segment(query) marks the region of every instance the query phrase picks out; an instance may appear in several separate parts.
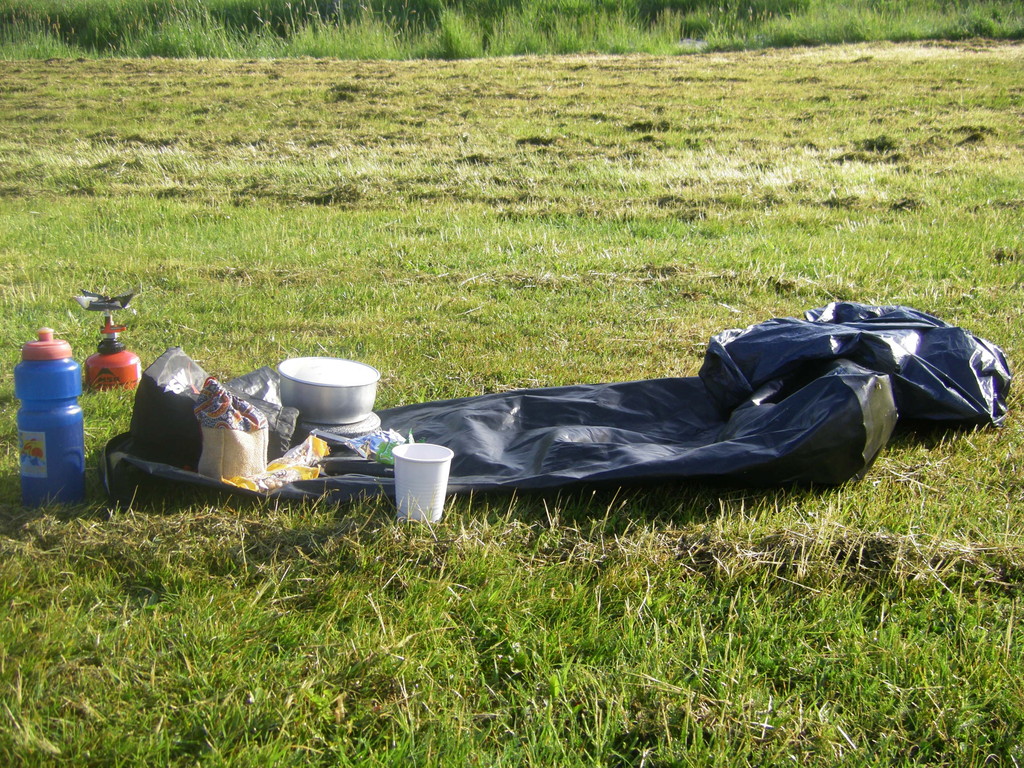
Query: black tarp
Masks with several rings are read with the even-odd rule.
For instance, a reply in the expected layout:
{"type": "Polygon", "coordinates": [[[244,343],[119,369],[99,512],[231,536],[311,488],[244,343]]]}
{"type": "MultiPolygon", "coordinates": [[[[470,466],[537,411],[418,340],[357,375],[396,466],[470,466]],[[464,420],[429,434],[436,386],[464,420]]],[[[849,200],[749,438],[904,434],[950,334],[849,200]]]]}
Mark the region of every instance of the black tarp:
{"type": "MultiPolygon", "coordinates": [[[[410,405],[379,411],[383,427],[413,434],[417,441],[444,444],[455,452],[449,484],[450,492],[539,490],[594,484],[629,485],[684,480],[724,480],[733,485],[839,484],[864,475],[900,420],[959,426],[998,425],[1004,421],[1011,373],[1000,348],[927,314],[909,308],[837,303],[807,312],[804,319],[775,319],[740,330],[727,330],[711,338],[699,376],[531,389],[410,405]]],[[[196,454],[199,446],[159,439],[161,404],[153,392],[163,392],[182,411],[190,394],[180,386],[188,357],[178,349],[147,369],[146,402],[136,401],[133,426],[145,424],[148,434],[126,433],[109,442],[100,465],[112,501],[130,500],[136,486],[151,477],[247,493],[173,465],[166,457],[196,454]]],[[[273,495],[283,498],[327,497],[337,501],[395,493],[391,469],[357,460],[343,463],[348,473],[288,484],[273,495]]],[[[290,428],[295,422],[279,404],[276,371],[266,367],[227,383],[230,388],[272,412],[275,421],[290,428]]]]}

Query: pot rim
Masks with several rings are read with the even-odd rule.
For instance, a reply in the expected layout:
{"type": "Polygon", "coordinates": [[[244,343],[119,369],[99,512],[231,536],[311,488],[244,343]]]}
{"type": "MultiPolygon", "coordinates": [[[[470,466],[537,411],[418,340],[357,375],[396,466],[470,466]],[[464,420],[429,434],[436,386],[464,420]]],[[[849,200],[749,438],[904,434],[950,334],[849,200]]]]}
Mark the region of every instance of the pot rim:
{"type": "Polygon", "coordinates": [[[282,378],[304,386],[328,389],[349,389],[375,386],[382,376],[379,370],[368,364],[353,360],[333,357],[313,356],[289,358],[278,364],[278,373],[282,378]],[[373,374],[372,380],[354,384],[327,384],[304,379],[294,374],[287,373],[282,367],[291,362],[314,361],[328,361],[346,363],[368,370],[373,374]]]}

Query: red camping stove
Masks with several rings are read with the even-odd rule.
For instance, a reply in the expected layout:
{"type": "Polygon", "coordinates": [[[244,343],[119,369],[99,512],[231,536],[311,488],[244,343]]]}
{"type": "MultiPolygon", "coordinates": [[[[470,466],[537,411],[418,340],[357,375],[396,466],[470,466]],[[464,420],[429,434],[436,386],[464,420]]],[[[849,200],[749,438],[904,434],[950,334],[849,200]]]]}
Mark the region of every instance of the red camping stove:
{"type": "Polygon", "coordinates": [[[87,310],[104,312],[104,323],[101,329],[102,338],[98,346],[98,351],[87,359],[85,365],[85,381],[87,388],[94,390],[104,390],[120,388],[133,389],[137,386],[141,377],[141,366],[139,356],[128,350],[118,335],[126,330],[126,326],[113,324],[113,311],[126,308],[135,293],[128,293],[117,296],[106,296],[83,290],[82,296],[75,297],[79,304],[87,310]]]}

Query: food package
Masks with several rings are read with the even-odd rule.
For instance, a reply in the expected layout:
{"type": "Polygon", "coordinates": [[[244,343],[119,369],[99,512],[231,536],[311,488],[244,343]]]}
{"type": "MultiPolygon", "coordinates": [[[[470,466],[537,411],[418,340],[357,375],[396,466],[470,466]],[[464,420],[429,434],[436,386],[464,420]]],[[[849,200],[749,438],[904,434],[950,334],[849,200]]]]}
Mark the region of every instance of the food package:
{"type": "Polygon", "coordinates": [[[225,483],[261,493],[268,493],[289,483],[319,477],[320,473],[319,461],[329,453],[327,442],[311,434],[306,440],[290,449],[281,457],[269,463],[263,471],[246,476],[235,476],[223,479],[225,483]]]}
{"type": "Polygon", "coordinates": [[[412,441],[411,434],[408,440],[399,433],[393,429],[383,430],[379,429],[370,433],[355,438],[339,437],[336,440],[364,458],[390,466],[394,466],[394,458],[392,454],[394,447],[412,441]]]}
{"type": "Polygon", "coordinates": [[[251,474],[260,471],[267,463],[268,430],[266,418],[248,403],[227,391],[215,377],[208,377],[194,407],[194,413],[199,422],[202,436],[202,449],[198,465],[199,474],[218,479],[239,475],[251,474]]]}

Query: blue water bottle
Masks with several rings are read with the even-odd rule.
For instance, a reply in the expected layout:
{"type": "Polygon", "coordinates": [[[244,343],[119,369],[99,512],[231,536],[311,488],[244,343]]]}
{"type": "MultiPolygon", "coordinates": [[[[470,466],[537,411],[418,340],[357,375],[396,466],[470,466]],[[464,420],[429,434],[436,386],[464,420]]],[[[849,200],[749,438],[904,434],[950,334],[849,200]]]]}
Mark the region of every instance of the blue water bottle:
{"type": "Polygon", "coordinates": [[[82,410],[77,399],[82,390],[81,366],[73,359],[70,345],[65,341],[53,338],[53,329],[43,328],[38,331],[38,339],[22,346],[22,360],[14,369],[15,395],[22,402],[16,418],[19,435],[21,485],[23,505],[33,507],[54,503],[70,504],[85,501],[84,427],[82,410]]]}

